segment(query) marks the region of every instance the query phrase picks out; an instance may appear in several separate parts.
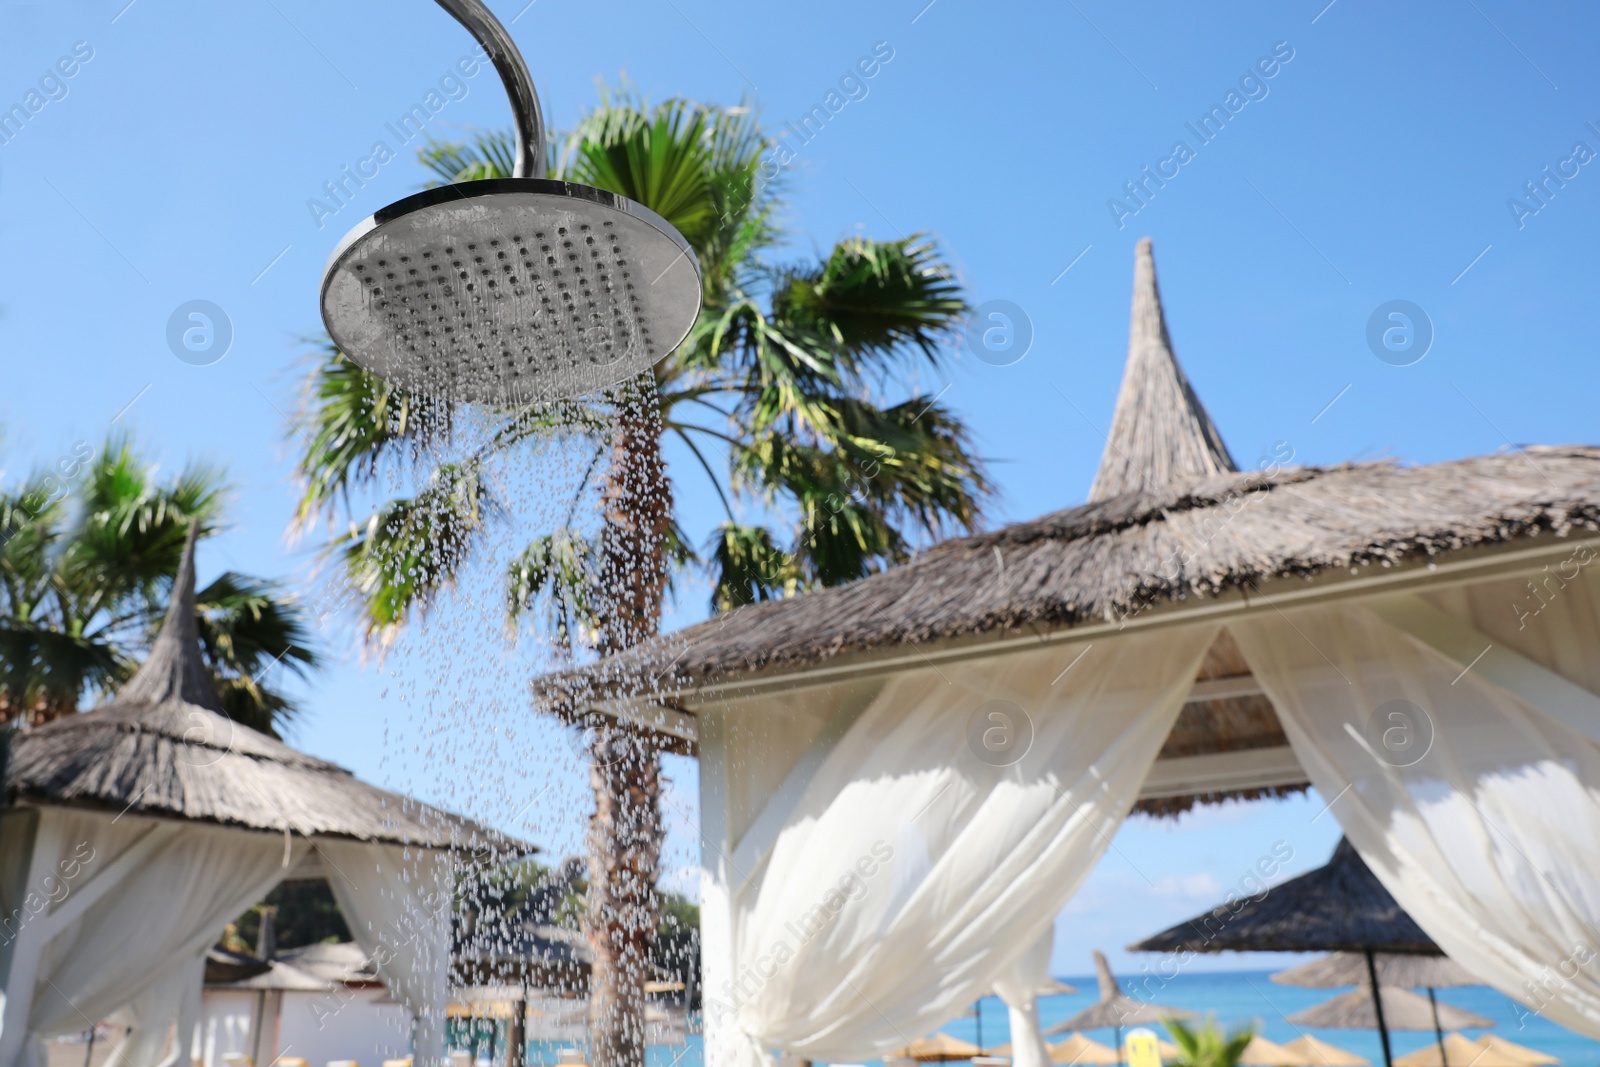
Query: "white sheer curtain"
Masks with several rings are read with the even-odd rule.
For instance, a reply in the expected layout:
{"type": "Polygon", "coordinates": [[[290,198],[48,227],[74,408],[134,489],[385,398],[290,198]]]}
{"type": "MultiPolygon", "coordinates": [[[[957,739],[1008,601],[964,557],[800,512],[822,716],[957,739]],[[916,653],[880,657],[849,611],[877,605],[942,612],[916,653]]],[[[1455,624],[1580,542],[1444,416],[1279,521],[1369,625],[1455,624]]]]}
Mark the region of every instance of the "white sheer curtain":
{"type": "Polygon", "coordinates": [[[444,1060],[452,898],[448,855],[440,852],[348,841],[321,840],[317,843],[336,900],[357,942],[368,953],[395,999],[403,1003],[416,1019],[413,1053],[418,1066],[439,1064],[444,1060]]]}
{"type": "MultiPolygon", "coordinates": [[[[172,977],[172,960],[192,960],[213,942],[227,923],[267,893],[285,873],[286,841],[277,835],[127,816],[117,817],[58,808],[42,808],[35,836],[26,891],[45,904],[19,924],[11,945],[3,1028],[0,1032],[0,1067],[42,1064],[42,1038],[80,1030],[141,998],[146,991],[172,977]]],[[[288,849],[290,862],[307,847],[299,840],[288,849]]],[[[172,1017],[146,1022],[165,1031],[172,1017]]],[[[155,1067],[154,1063],[135,1063],[131,1067],[155,1067]]]]}
{"type": "Polygon", "coordinates": [[[179,959],[132,1002],[113,1014],[112,1019],[131,1028],[128,1038],[118,1045],[107,1067],[150,1067],[171,1065],[190,1067],[185,1061],[193,1046],[203,984],[205,955],[203,950],[187,959],[179,959]]]}
{"type": "MultiPolygon", "coordinates": [[[[870,1058],[904,1045],[957,1015],[1037,945],[1042,933],[1106,848],[1167,735],[1216,628],[1199,628],[1062,647],[908,671],[883,686],[817,764],[760,861],[735,872],[726,849],[708,846],[703,880],[709,1061],[717,1067],[758,1067],[777,1049],[819,1061],[870,1058]],[[1004,767],[1006,722],[1021,712],[1031,724],[1032,740],[1022,758],[1004,767]]],[[[721,758],[702,741],[702,777],[705,803],[720,804],[738,792],[738,775],[759,779],[765,768],[705,765],[721,758]]]]}
{"type": "Polygon", "coordinates": [[[1230,626],[1245,657],[1276,707],[1297,757],[1358,851],[1399,903],[1445,951],[1478,976],[1529,1007],[1576,1031],[1600,1037],[1600,700],[1557,668],[1576,646],[1593,662],[1600,654],[1600,629],[1591,610],[1569,610],[1549,632],[1548,655],[1541,655],[1538,636],[1519,626],[1510,601],[1500,604],[1523,652],[1513,651],[1505,637],[1474,628],[1470,598],[1450,604],[1402,596],[1359,606],[1307,609],[1230,626]]]}
{"type": "Polygon", "coordinates": [[[1054,926],[1053,921],[1035,945],[995,980],[994,991],[1007,1004],[1012,1047],[1011,1058],[1013,1067],[1049,1067],[1052,1061],[1049,1049],[1042,1033],[1037,1007],[1037,998],[1049,976],[1048,969],[1054,942],[1054,926]]]}

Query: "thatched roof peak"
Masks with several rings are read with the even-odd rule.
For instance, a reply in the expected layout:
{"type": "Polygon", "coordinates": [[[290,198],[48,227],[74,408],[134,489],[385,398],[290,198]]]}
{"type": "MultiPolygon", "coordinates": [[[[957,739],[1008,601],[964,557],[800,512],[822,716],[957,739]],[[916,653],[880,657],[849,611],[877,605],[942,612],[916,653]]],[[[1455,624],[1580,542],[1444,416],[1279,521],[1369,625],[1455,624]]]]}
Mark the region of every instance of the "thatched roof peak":
{"type": "Polygon", "coordinates": [[[220,715],[223,710],[214,683],[200,655],[200,638],[196,614],[195,552],[199,523],[191,523],[162,627],[143,665],[118,693],[119,701],[131,704],[163,704],[178,700],[220,715]]]}
{"type": "Polygon", "coordinates": [[[1166,325],[1155,273],[1151,240],[1144,237],[1137,246],[1127,362],[1105,450],[1089,496],[1091,503],[1132,491],[1152,491],[1174,483],[1206,478],[1238,470],[1218,431],[1176,359],[1166,325]]]}

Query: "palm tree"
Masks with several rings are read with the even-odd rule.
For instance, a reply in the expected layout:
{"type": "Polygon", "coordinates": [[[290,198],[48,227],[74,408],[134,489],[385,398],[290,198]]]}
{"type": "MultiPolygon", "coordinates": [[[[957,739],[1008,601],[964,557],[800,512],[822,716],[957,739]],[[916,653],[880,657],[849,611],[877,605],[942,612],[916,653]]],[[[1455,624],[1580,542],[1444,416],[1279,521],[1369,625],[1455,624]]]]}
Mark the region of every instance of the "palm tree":
{"type": "MultiPolygon", "coordinates": [[[[920,364],[935,369],[968,308],[932,240],[847,238],[819,259],[787,264],[771,258],[779,238],[777,185],[764,174],[775,145],[746,108],[715,108],[677,98],[653,107],[632,94],[604,100],[552,153],[552,174],[626,195],[664,216],[690,241],[704,271],[703,310],[685,343],[652,371],[595,398],[529,409],[483,412],[493,421],[480,443],[449,463],[432,458],[456,428],[450,410],[372,377],[327,346],[310,375],[300,429],[306,442],[297,530],[344,515],[350,524],[329,543],[360,598],[366,635],[381,643],[438,599],[506,508],[493,494],[492,461],[556,435],[592,450],[561,527],[537,534],[506,566],[507,613],[512,626],[532,620],[574,654],[612,655],[655,634],[673,575],[696,568],[711,577],[713,610],[850,580],[908,558],[917,539],[975,529],[989,486],[964,426],[947,408],[903,382],[920,364]],[[715,488],[726,514],[700,552],[677,521],[662,440],[671,435],[715,488]],[[419,491],[364,511],[351,498],[391,471],[428,471],[419,491]],[[585,501],[599,510],[600,523],[573,523],[585,501]]],[[[637,1067],[643,1063],[643,984],[658,911],[660,738],[639,729],[596,724],[590,763],[597,808],[590,822],[586,932],[595,950],[590,1010],[596,1067],[637,1067]]],[[[509,175],[512,143],[506,134],[485,134],[465,144],[432,144],[421,157],[443,183],[509,175]]]]}
{"type": "Polygon", "coordinates": [[[1238,1067],[1239,1060],[1254,1036],[1253,1028],[1249,1027],[1227,1033],[1211,1018],[1192,1028],[1177,1019],[1169,1019],[1165,1024],[1180,1052],[1179,1058],[1171,1062],[1170,1067],[1238,1067]]]}
{"type": "MultiPolygon", "coordinates": [[[[202,538],[216,532],[227,494],[216,473],[193,466],[169,481],[158,481],[154,469],[139,460],[126,438],[113,438],[97,453],[85,443],[55,469],[35,471],[16,488],[0,491],[0,722],[35,725],[75,712],[85,696],[109,696],[134,672],[162,620],[189,526],[198,522],[202,538]]],[[[225,711],[236,721],[271,734],[295,714],[287,697],[259,682],[266,669],[281,661],[301,674],[315,664],[302,615],[276,586],[261,580],[228,571],[197,593],[197,611],[206,661],[215,678],[225,711]]]]}

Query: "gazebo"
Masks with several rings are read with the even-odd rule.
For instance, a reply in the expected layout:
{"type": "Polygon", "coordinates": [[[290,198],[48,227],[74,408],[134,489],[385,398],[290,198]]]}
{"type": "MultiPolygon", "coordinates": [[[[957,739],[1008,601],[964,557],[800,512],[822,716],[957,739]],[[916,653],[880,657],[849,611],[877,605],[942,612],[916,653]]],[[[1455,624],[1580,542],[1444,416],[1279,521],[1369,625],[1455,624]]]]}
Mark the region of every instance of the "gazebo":
{"type": "Polygon", "coordinates": [[[0,818],[0,924],[3,929],[4,1021],[0,1036],[0,1067],[28,1067],[43,1038],[79,1030],[118,1012],[135,1030],[123,1058],[128,1067],[153,1067],[162,1060],[171,1024],[176,1023],[177,1060],[185,1063],[198,1014],[207,952],[228,922],[284,880],[325,877],[357,941],[391,992],[415,1017],[414,1049],[419,1063],[441,1059],[453,898],[448,857],[453,850],[530,851],[493,830],[363,782],[334,764],[309,756],[226,718],[201,656],[194,598],[194,537],[191,532],[161,630],[138,673],[105,705],[17,735],[12,748],[0,818]]]}
{"type": "MultiPolygon", "coordinates": [[[[1294,442],[1280,442],[1252,470],[1242,471],[1174,358],[1147,240],[1137,247],[1128,361],[1100,468],[1084,505],[934,546],[907,563],[848,585],[738,609],[585,668],[543,678],[535,697],[575,719],[596,711],[656,732],[700,758],[703,950],[709,1063],[753,1067],[780,1053],[830,1062],[874,1057],[942,1024],[991,987],[1031,992],[1049,955],[1035,949],[1132,808],[1173,813],[1197,802],[1316,788],[1368,867],[1430,938],[1475,975],[1565,1025],[1600,1036],[1600,970],[1583,967],[1600,941],[1600,896],[1590,891],[1600,857],[1600,568],[1600,448],[1530,448],[1414,467],[1387,461],[1296,467],[1294,442]]],[[[1013,1035],[1027,1026],[1032,997],[1012,996],[1013,1035]]],[[[1018,1067],[1037,1067],[1037,1041],[1018,1041],[1018,1067]]]]}

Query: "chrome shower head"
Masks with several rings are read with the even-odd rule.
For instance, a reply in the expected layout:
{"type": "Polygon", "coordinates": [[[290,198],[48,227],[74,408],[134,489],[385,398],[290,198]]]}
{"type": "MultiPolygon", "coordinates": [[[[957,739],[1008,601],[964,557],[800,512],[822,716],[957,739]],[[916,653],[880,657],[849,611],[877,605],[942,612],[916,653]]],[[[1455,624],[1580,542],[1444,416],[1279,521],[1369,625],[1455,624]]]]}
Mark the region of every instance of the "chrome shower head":
{"type": "Polygon", "coordinates": [[[624,197],[584,186],[538,178],[486,179],[424,191],[385,208],[350,232],[334,252],[324,276],[321,296],[323,320],[340,350],[368,370],[408,389],[455,400],[498,403],[530,403],[576,396],[619,383],[648,369],[682,342],[700,309],[699,265],[687,243],[663,218],[624,197]]]}
{"type": "Polygon", "coordinates": [[[544,136],[531,79],[509,36],[479,0],[439,0],[486,48],[506,84],[517,120],[518,158],[515,177],[467,182],[419,192],[379,211],[352,230],[333,251],[321,283],[321,311],[330,337],[342,352],[366,369],[407,389],[458,402],[533,403],[573,397],[611,386],[648,369],[685,339],[701,307],[701,277],[698,261],[686,240],[662,217],[623,196],[544,177],[544,136]]]}

